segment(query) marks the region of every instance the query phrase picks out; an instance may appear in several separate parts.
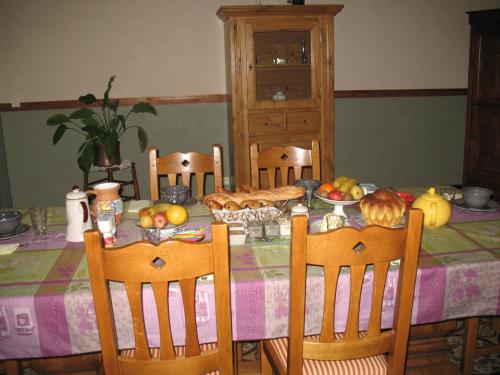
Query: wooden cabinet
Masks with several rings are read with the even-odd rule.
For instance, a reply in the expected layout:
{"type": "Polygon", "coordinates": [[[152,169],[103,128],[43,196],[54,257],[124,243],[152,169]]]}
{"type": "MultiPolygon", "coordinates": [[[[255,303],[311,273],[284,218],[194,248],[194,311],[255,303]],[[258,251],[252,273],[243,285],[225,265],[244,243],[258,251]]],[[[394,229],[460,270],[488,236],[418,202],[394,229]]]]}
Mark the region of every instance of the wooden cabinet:
{"type": "Polygon", "coordinates": [[[334,103],[333,28],[334,16],[342,9],[342,5],[271,5],[265,6],[221,6],[216,14],[225,23],[226,49],[226,63],[228,90],[231,94],[231,129],[230,136],[236,186],[250,185],[250,144],[254,142],[265,145],[294,145],[308,148],[312,139],[320,140],[322,180],[332,180],[334,173],[334,103]]]}
{"type": "Polygon", "coordinates": [[[500,200],[500,9],[493,10],[469,12],[469,22],[471,26],[469,72],[467,122],[466,131],[463,180],[464,185],[475,185],[488,187],[494,190],[494,199],[500,200]]]}

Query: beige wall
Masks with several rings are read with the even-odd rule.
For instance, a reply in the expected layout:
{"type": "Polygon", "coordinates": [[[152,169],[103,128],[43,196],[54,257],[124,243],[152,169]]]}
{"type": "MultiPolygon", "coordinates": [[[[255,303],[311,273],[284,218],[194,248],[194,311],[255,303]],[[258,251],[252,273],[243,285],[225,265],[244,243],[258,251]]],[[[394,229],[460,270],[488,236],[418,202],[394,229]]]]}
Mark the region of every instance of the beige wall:
{"type": "MultiPolygon", "coordinates": [[[[118,75],[113,91],[113,97],[176,96],[225,93],[223,26],[215,14],[220,5],[255,4],[252,0],[0,0],[0,103],[74,99],[85,92],[93,92],[100,97],[109,76],[118,75]]],[[[467,65],[469,29],[465,11],[500,7],[500,0],[377,0],[311,1],[305,3],[343,3],[346,8],[336,17],[336,55],[335,59],[336,90],[369,89],[458,88],[467,87],[467,65]]],[[[285,0],[262,0],[262,4],[284,4],[285,0]]]]}

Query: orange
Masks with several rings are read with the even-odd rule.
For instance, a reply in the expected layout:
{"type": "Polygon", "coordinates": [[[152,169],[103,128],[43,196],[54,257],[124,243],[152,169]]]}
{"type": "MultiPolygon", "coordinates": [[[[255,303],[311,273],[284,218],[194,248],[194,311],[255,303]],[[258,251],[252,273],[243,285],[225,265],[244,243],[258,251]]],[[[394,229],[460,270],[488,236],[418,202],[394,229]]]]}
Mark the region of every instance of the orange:
{"type": "Polygon", "coordinates": [[[167,217],[169,223],[175,225],[180,225],[187,221],[188,217],[188,213],[185,207],[184,207],[180,205],[172,205],[167,209],[166,213],[167,217]]]}
{"type": "Polygon", "coordinates": [[[326,190],[325,191],[329,193],[331,191],[335,189],[331,183],[323,183],[319,186],[318,191],[326,190]]]}

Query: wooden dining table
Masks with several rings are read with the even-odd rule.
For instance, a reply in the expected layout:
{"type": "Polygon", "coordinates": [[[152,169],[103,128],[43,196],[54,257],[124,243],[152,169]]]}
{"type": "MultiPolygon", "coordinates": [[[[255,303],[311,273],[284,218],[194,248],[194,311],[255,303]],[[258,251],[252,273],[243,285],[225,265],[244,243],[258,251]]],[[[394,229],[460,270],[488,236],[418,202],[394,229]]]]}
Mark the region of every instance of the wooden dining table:
{"type": "MultiPolygon", "coordinates": [[[[0,255],[0,359],[55,357],[100,351],[100,346],[83,242],[69,242],[65,240],[66,217],[64,207],[48,208],[48,235],[35,235],[30,230],[19,236],[0,241],[0,251],[9,244],[19,245],[15,251],[7,255],[0,255]]],[[[411,324],[432,323],[456,318],[500,315],[500,211],[473,212],[454,207],[448,225],[437,228],[424,228],[411,324]]],[[[289,253],[289,238],[283,237],[268,241],[247,238],[244,245],[230,247],[233,339],[237,341],[257,340],[287,336],[288,329],[289,253]]],[[[198,280],[196,295],[198,332],[201,343],[216,341],[212,280],[207,278],[198,280]]],[[[323,276],[321,268],[312,267],[308,270],[306,334],[319,333],[322,318],[323,276]]],[[[131,318],[123,286],[115,283],[111,287],[120,348],[132,347],[134,342],[131,318]]],[[[170,311],[175,344],[184,344],[184,323],[180,293],[176,283],[169,288],[170,311]]],[[[210,239],[210,225],[214,218],[201,203],[188,205],[189,221],[180,231],[204,228],[207,234],[206,239],[210,239]]],[[[159,333],[153,296],[150,289],[144,288],[144,312],[149,343],[153,346],[159,342],[159,333]]],[[[382,323],[384,327],[391,327],[398,265],[394,263],[388,275],[383,305],[382,323]]],[[[127,211],[117,230],[118,245],[143,239],[140,228],[136,227],[137,213],[127,211]]],[[[345,284],[337,298],[336,328],[342,330],[346,315],[349,292],[349,274],[342,273],[339,282],[345,284]]],[[[362,327],[368,319],[368,303],[373,279],[369,271],[364,280],[360,318],[362,327]]],[[[333,207],[317,200],[315,209],[310,212],[310,230],[316,231],[324,214],[331,211],[333,207]]],[[[359,206],[345,207],[351,225],[360,227],[359,206]]],[[[425,189],[405,188],[415,194],[421,194],[425,189]]],[[[30,225],[29,217],[25,217],[25,224],[30,225]]]]}

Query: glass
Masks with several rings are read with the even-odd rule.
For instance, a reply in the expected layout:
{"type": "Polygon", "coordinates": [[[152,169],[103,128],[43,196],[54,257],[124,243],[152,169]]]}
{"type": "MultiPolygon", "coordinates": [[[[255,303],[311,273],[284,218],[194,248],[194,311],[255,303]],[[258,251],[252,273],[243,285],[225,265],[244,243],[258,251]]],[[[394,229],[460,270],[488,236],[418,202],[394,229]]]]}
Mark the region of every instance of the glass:
{"type": "Polygon", "coordinates": [[[34,207],[29,209],[30,216],[33,230],[36,235],[47,235],[47,208],[42,208],[34,207]]]}
{"type": "Polygon", "coordinates": [[[448,186],[444,185],[446,186],[439,186],[437,189],[438,193],[444,198],[449,201],[451,201],[454,199],[458,192],[458,189],[452,186],[448,186]]]}
{"type": "Polygon", "coordinates": [[[311,42],[310,31],[289,31],[284,30],[271,32],[254,32],[255,52],[255,60],[256,100],[270,100],[303,99],[312,97],[312,74],[310,61],[311,51],[311,42]]]}

